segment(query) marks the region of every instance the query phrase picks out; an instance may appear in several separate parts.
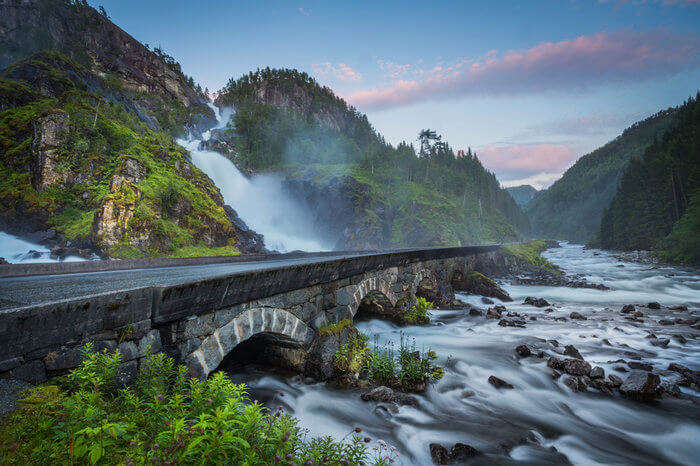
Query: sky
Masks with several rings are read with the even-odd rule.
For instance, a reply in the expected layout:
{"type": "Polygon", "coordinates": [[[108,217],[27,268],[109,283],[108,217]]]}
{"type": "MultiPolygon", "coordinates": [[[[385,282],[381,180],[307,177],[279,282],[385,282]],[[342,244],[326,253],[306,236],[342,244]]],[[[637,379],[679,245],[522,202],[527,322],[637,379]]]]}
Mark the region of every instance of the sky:
{"type": "Polygon", "coordinates": [[[677,105],[700,90],[700,0],[677,0],[409,1],[279,1],[99,0],[91,5],[103,5],[112,20],[141,42],[160,47],[179,61],[185,73],[210,90],[220,90],[229,80],[261,67],[287,67],[306,71],[364,113],[377,130],[391,143],[414,142],[421,128],[435,129],[455,149],[473,148],[485,166],[494,172],[504,187],[527,183],[539,188],[548,186],[581,156],[611,140],[631,124],[662,109],[677,105]]]}

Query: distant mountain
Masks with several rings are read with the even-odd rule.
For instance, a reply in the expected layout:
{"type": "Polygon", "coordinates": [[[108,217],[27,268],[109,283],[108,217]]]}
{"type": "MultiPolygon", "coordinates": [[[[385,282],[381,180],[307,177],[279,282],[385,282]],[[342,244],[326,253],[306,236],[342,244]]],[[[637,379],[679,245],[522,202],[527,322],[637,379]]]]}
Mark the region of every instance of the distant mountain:
{"type": "Polygon", "coordinates": [[[536,194],[539,191],[533,187],[529,185],[518,185],[520,186],[509,187],[505,188],[508,193],[512,196],[515,201],[521,208],[525,207],[536,194]]]}
{"type": "Polygon", "coordinates": [[[663,258],[675,262],[700,264],[700,93],[677,109],[674,123],[648,147],[642,156],[633,158],[622,177],[618,188],[609,206],[604,212],[600,226],[599,243],[604,248],[629,250],[642,249],[647,250],[656,249],[663,258]]]}
{"type": "Polygon", "coordinates": [[[338,248],[372,248],[429,245],[455,245],[479,242],[514,240],[529,229],[528,221],[511,197],[471,151],[456,154],[435,132],[423,130],[420,150],[405,142],[392,147],[373,128],[366,117],[305,73],[296,70],[268,68],[231,80],[214,103],[221,107],[234,107],[236,111],[229,127],[214,132],[211,145],[226,152],[241,170],[251,173],[273,172],[283,176],[289,192],[306,204],[328,236],[336,238],[338,248]]]}
{"type": "Polygon", "coordinates": [[[616,191],[620,179],[631,158],[641,156],[648,146],[673,123],[677,113],[677,108],[669,108],[633,125],[612,141],[579,159],[563,176],[547,189],[536,194],[525,209],[536,235],[549,238],[585,242],[593,238],[598,232],[603,211],[607,207],[616,191]]]}

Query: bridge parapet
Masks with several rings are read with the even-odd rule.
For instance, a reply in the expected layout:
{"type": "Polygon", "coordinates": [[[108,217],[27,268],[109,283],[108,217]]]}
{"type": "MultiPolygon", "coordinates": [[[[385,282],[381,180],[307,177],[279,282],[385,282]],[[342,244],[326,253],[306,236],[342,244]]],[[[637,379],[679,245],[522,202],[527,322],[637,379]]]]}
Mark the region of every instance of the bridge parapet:
{"type": "Polygon", "coordinates": [[[123,357],[122,378],[127,382],[136,373],[139,360],[148,353],[163,349],[188,364],[194,376],[207,376],[237,344],[258,333],[268,332],[287,336],[310,348],[314,344],[318,329],[327,324],[353,318],[362,300],[371,292],[381,293],[394,306],[409,306],[415,302],[418,285],[427,277],[446,294],[451,294],[450,281],[454,271],[472,269],[475,262],[490,257],[499,246],[437,248],[368,254],[332,260],[233,274],[164,287],[137,288],[0,311],[0,376],[9,376],[32,382],[41,382],[51,375],[76,367],[80,361],[80,348],[86,341],[93,341],[97,349],[120,350],[123,357]]]}

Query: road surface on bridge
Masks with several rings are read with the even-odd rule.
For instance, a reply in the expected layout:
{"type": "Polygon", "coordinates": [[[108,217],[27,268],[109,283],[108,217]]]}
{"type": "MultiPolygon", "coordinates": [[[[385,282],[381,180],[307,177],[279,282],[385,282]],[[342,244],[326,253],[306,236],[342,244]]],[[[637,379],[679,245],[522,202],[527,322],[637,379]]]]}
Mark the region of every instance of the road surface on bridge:
{"type": "Polygon", "coordinates": [[[0,278],[0,311],[13,308],[115,291],[152,286],[165,286],[188,282],[198,279],[218,277],[240,272],[268,269],[278,267],[322,262],[356,256],[364,254],[340,253],[336,255],[310,255],[299,258],[293,258],[199,265],[120,270],[52,275],[0,278]]]}

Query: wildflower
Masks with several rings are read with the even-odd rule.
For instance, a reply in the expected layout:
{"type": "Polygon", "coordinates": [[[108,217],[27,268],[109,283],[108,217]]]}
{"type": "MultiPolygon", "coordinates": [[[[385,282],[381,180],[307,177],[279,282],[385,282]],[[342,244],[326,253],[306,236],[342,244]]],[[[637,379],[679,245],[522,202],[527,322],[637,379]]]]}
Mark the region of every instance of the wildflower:
{"type": "Polygon", "coordinates": [[[290,453],[289,453],[285,456],[285,460],[289,462],[291,462],[293,458],[293,455],[290,453]]]}
{"type": "Polygon", "coordinates": [[[359,427],[355,427],[354,431],[357,433],[359,433],[363,430],[359,427]]]}
{"type": "Polygon", "coordinates": [[[365,443],[367,443],[371,442],[371,438],[369,437],[365,437],[364,440],[365,443]]]}

